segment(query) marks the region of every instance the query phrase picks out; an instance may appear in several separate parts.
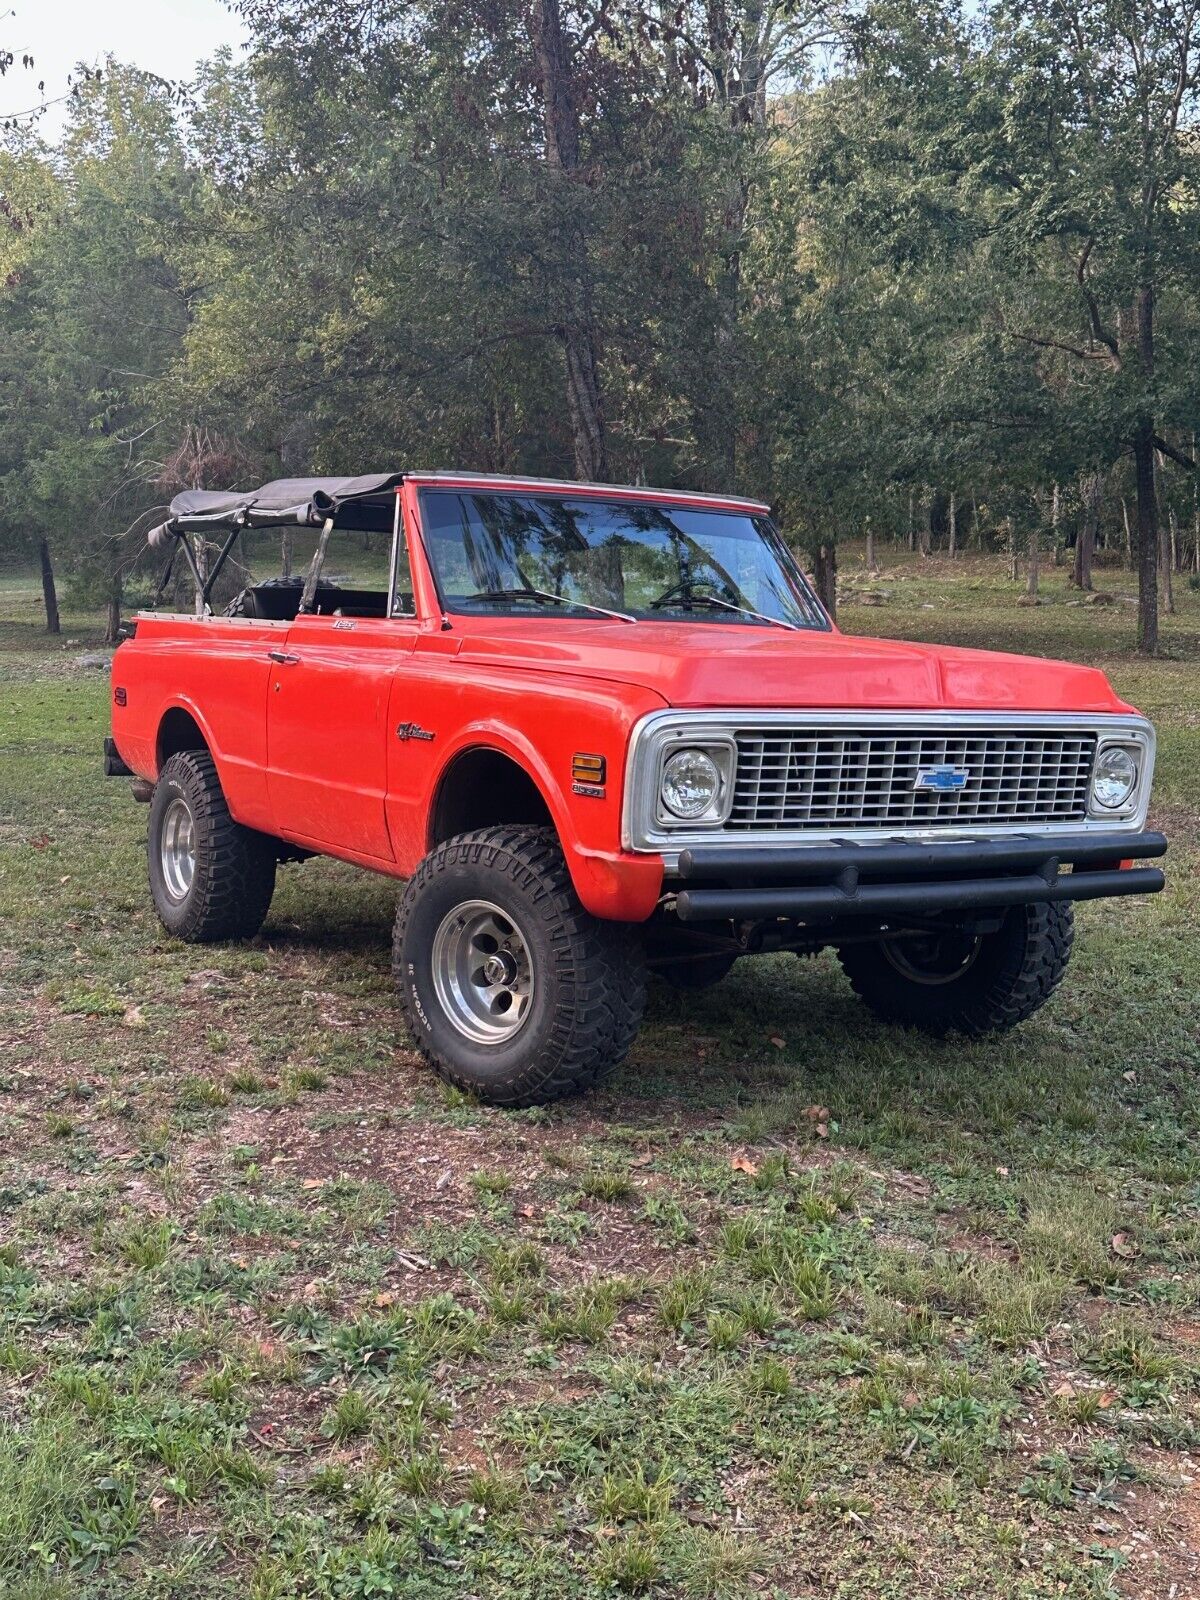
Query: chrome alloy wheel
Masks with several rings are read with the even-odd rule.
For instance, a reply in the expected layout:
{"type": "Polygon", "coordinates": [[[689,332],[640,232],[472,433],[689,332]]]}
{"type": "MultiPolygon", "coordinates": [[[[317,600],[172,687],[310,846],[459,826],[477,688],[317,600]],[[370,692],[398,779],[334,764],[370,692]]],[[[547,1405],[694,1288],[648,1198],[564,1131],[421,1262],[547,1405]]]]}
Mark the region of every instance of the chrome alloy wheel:
{"type": "Polygon", "coordinates": [[[534,990],[534,977],[527,940],[516,922],[496,905],[479,899],[462,903],[444,917],[433,938],[432,973],[436,995],[444,1013],[459,1032],[479,1044],[504,1044],[516,1034],[529,1016],[534,990]]]}
{"type": "Polygon", "coordinates": [[[917,936],[911,939],[897,940],[886,939],[882,943],[882,951],[889,964],[904,977],[913,983],[933,987],[954,983],[974,965],[982,945],[981,938],[949,932],[942,935],[917,936]]]}
{"type": "Polygon", "coordinates": [[[160,858],[163,878],[167,893],[175,901],[181,901],[187,898],[194,882],[196,865],[194,820],[188,802],[180,796],[170,802],[163,816],[160,838],[160,858]]]}

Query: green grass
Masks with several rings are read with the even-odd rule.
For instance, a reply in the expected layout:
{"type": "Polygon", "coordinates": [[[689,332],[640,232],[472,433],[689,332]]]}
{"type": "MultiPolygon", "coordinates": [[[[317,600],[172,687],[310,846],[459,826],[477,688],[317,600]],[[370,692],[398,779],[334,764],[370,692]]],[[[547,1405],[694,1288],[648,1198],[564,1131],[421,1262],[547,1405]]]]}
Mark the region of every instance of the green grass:
{"type": "Polygon", "coordinates": [[[61,643],[38,634],[36,583],[0,578],[0,1593],[26,1600],[374,1600],[591,1600],[605,1596],[986,1596],[1077,1600],[1190,1593],[1188,1477],[1200,1442],[1200,801],[1200,598],[1181,584],[1160,662],[1135,658],[1129,575],[1101,568],[1113,605],[1079,606],[1051,567],[1040,608],[1020,608],[999,564],[896,557],[868,583],[851,548],[840,554],[850,588],[887,591],[883,605],[845,604],[844,628],[1061,656],[1097,664],[1160,728],[1156,816],[1173,836],[1165,895],[1081,908],[1073,967],[1051,1004],[1014,1036],[934,1042],[871,1022],[829,958],[742,963],[717,989],[690,997],[655,987],[642,1037],[619,1078],[596,1095],[541,1113],[496,1114],[430,1080],[398,1035],[387,950],[396,887],[324,860],[285,867],[263,935],[248,946],[189,950],[162,934],[144,889],[144,810],[98,772],[107,680],[75,659],[97,646],[97,619],[67,615],[61,643]]]}

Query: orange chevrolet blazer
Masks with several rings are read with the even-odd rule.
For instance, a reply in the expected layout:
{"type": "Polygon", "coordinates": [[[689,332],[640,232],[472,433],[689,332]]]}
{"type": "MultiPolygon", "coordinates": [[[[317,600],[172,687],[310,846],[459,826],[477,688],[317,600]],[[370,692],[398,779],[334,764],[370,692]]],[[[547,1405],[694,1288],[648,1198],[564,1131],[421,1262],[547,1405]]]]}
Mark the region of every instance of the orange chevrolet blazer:
{"type": "Polygon", "coordinates": [[[248,493],[184,492],[150,542],[193,569],[198,615],[141,613],[114,657],[106,767],[149,803],[149,881],[156,910],[171,934],[197,942],[253,937],[269,910],[278,862],[323,853],[405,881],[394,929],[394,968],[404,1020],[428,1063],[442,1076],[499,1106],[539,1103],[590,1086],[625,1056],[639,1028],[647,970],[684,989],[717,983],[741,954],[835,948],[854,989],[883,1020],[939,1032],[979,1033],[1016,1026],[1046,1001],[1069,962],[1073,901],[1160,890],[1165,838],[1146,829],[1155,733],[1095,669],[1010,655],[847,637],[834,628],[761,503],[706,494],[454,473],[282,480],[248,493]],[[320,530],[307,578],[256,583],[213,616],[213,584],[243,530],[293,525],[320,530]],[[391,538],[387,588],[355,588],[324,575],[328,539],[336,528],[380,531],[391,538]]]}

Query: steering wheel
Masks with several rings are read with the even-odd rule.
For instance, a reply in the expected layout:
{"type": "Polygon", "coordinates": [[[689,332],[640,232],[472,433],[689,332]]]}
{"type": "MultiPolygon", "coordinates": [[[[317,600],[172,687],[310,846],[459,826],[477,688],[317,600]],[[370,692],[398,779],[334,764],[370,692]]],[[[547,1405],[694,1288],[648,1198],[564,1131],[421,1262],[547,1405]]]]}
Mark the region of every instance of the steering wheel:
{"type": "Polygon", "coordinates": [[[723,596],[732,603],[737,604],[735,596],[731,592],[731,587],[729,583],[708,578],[701,577],[693,579],[683,579],[664,591],[649,604],[650,609],[662,608],[677,596],[686,596],[701,588],[712,590],[723,596]]]}

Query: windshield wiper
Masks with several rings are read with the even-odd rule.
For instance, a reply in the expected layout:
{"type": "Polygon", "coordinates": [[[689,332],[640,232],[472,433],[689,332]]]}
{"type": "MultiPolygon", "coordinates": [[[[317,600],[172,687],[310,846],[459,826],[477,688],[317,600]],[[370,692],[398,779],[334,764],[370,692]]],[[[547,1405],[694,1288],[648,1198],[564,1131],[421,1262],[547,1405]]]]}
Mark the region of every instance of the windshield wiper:
{"type": "Polygon", "coordinates": [[[491,601],[522,598],[538,600],[586,610],[603,616],[636,624],[637,618],[628,613],[573,599],[529,586],[508,588],[480,591],[465,598],[471,601],[491,601]]]}
{"type": "Polygon", "coordinates": [[[681,602],[680,609],[690,609],[698,605],[707,606],[714,606],[781,627],[789,631],[800,631],[796,624],[735,604],[717,596],[709,594],[697,594],[691,593],[685,602],[681,602]]]}

